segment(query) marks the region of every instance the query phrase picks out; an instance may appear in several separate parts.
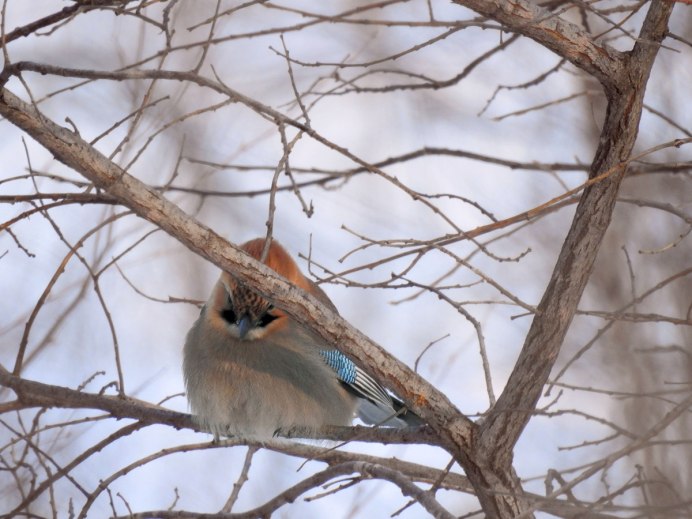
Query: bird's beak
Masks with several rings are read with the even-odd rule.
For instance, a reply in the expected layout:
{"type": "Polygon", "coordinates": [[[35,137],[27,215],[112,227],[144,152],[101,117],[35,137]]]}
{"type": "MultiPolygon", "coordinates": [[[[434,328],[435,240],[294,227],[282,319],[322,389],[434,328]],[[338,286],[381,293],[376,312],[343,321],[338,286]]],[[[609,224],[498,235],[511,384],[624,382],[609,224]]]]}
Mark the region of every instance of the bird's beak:
{"type": "Polygon", "coordinates": [[[252,327],[252,318],[247,314],[245,314],[238,319],[237,324],[239,331],[240,338],[243,339],[252,327]]]}

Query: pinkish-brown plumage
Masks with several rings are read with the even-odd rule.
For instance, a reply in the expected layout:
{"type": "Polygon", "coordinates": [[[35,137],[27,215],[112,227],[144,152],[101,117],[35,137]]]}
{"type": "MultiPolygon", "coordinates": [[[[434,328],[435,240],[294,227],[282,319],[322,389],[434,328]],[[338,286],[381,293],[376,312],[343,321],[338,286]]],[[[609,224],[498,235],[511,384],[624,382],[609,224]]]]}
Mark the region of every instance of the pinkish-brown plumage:
{"type": "MultiPolygon", "coordinates": [[[[400,426],[409,422],[391,416],[403,410],[403,404],[391,398],[374,380],[333,347],[228,273],[223,271],[209,299],[187,336],[184,351],[184,373],[188,399],[200,425],[217,436],[229,434],[237,435],[270,436],[278,431],[297,427],[316,429],[326,425],[350,425],[356,411],[366,422],[400,426]]],[[[281,245],[274,241],[270,245],[265,264],[336,311],[332,303],[323,291],[303,275],[294,261],[281,245]]],[[[254,239],[241,247],[255,259],[260,259],[264,246],[264,239],[254,239]]]]}
{"type": "MultiPolygon", "coordinates": [[[[189,402],[200,424],[217,436],[226,434],[270,436],[278,430],[298,426],[316,429],[325,425],[349,425],[353,418],[357,399],[345,389],[319,353],[325,346],[321,338],[301,326],[286,314],[225,272],[223,272],[199,318],[188,334],[184,351],[184,371],[189,402]]],[[[288,280],[331,304],[324,292],[304,277],[293,260],[275,240],[271,245],[265,263],[288,280]]],[[[265,240],[257,239],[246,243],[241,247],[255,258],[259,260],[265,240]]]]}

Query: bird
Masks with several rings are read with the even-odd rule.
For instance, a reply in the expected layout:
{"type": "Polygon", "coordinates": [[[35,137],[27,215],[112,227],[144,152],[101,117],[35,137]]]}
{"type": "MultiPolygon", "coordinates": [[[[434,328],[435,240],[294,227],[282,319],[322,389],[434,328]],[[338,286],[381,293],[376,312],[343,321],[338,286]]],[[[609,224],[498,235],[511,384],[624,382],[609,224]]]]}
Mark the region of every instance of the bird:
{"type": "MultiPolygon", "coordinates": [[[[359,367],[347,356],[227,272],[222,272],[199,316],[187,334],[183,351],[183,371],[187,396],[192,413],[199,427],[213,434],[216,439],[225,436],[269,438],[296,429],[314,432],[324,426],[350,426],[356,414],[364,423],[390,427],[405,427],[422,425],[421,419],[359,367]]],[[[291,256],[276,240],[271,240],[264,264],[338,313],[336,307],[321,288],[304,276],[291,256]]],[[[240,249],[259,261],[265,246],[265,238],[259,238],[243,243],[240,249]]]]}

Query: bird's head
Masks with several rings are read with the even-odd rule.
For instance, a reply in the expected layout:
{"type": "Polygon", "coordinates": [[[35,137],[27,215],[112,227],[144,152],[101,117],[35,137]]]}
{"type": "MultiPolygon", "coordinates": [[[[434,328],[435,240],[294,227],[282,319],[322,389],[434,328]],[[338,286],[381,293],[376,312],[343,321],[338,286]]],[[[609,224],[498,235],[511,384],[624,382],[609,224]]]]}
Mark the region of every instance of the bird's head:
{"type": "MultiPolygon", "coordinates": [[[[260,295],[241,283],[228,273],[223,272],[212,295],[210,311],[216,314],[212,318],[237,338],[243,340],[254,340],[262,338],[268,334],[276,332],[287,325],[289,318],[286,313],[274,306],[260,295]]],[[[279,243],[272,241],[264,263],[269,267],[288,280],[304,289],[309,291],[311,287],[307,279],[303,276],[295,262],[279,243]]],[[[264,239],[260,238],[244,243],[241,248],[255,259],[260,260],[264,246],[264,239]]]]}

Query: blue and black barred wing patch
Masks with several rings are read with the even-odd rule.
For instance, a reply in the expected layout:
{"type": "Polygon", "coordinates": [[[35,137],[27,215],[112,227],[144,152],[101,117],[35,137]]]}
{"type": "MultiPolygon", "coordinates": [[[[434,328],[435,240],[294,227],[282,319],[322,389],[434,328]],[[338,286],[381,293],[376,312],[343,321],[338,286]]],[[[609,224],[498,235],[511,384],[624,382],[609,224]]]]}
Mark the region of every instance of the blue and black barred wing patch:
{"type": "Polygon", "coordinates": [[[391,409],[393,403],[392,399],[386,392],[372,377],[362,370],[351,360],[338,350],[322,350],[320,353],[325,361],[335,372],[339,380],[343,383],[354,393],[359,397],[367,399],[377,405],[383,405],[391,409]]]}

